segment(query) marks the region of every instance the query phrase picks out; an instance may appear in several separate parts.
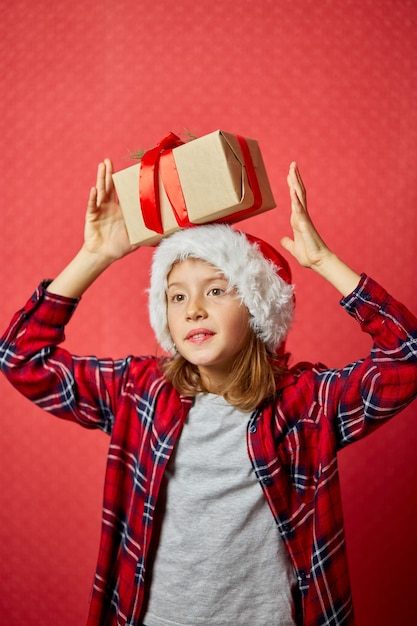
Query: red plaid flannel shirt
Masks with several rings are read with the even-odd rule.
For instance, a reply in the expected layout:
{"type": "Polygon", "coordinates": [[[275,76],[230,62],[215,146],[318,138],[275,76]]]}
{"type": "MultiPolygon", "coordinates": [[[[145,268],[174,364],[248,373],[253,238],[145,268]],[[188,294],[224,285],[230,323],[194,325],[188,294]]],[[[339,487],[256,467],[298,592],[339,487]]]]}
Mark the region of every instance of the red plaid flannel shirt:
{"type": "MultiPolygon", "coordinates": [[[[320,365],[302,364],[293,368],[281,382],[274,401],[266,404],[251,414],[247,431],[248,454],[292,561],[298,579],[297,624],[308,626],[354,625],[346,557],[341,503],[336,454],[338,449],[366,435],[407,405],[417,394],[417,319],[369,277],[362,276],[360,285],[340,303],[374,339],[370,356],[340,369],[328,369],[320,365]]],[[[158,359],[151,357],[114,360],[73,356],[57,345],[64,340],[64,328],[76,307],[77,301],[48,294],[42,284],[23,309],[15,315],[0,344],[0,365],[6,376],[18,390],[45,410],[89,428],[99,428],[111,436],[106,474],[100,549],[88,622],[88,626],[136,626],[140,618],[145,583],[147,558],[155,508],[162,476],[192,402],[180,396],[160,375],[158,359]]]]}

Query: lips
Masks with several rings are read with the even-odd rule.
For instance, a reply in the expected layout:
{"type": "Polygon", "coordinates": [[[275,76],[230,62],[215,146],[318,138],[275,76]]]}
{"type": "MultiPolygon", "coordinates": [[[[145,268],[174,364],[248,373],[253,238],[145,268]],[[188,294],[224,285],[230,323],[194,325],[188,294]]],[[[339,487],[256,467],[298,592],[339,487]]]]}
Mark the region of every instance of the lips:
{"type": "Polygon", "coordinates": [[[214,332],[208,329],[204,328],[198,328],[192,330],[188,332],[186,336],[186,340],[194,343],[199,344],[203,343],[213,337],[215,334],[214,332]]]}

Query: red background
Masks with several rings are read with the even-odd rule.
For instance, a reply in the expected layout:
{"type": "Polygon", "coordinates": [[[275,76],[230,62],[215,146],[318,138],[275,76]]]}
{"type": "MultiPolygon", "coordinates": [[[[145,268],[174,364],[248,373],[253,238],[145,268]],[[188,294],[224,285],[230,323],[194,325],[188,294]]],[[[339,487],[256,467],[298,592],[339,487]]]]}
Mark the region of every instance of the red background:
{"type": "MultiPolygon", "coordinates": [[[[359,271],[366,271],[417,312],[415,281],[417,122],[417,4],[412,0],[117,0],[16,0],[0,1],[2,181],[2,213],[0,241],[1,329],[42,278],[54,276],[80,246],[86,201],[99,159],[111,155],[118,170],[131,164],[126,156],[133,150],[151,146],[170,130],[201,135],[219,128],[259,139],[278,206],[275,211],[249,220],[242,226],[274,243],[289,232],[286,175],[289,162],[297,159],[308,189],[310,208],[319,229],[332,248],[359,271]]],[[[7,626],[75,626],[84,625],[97,552],[107,437],[52,418],[22,398],[0,378],[0,478],[0,624],[7,626]]],[[[417,553],[415,493],[417,489],[415,403],[376,434],[340,453],[340,462],[351,573],[358,626],[408,626],[415,621],[413,586],[417,553]]],[[[111,268],[87,293],[68,334],[67,344],[72,351],[109,356],[154,352],[155,344],[147,322],[146,295],[150,250],[143,249],[111,268]]],[[[338,295],[315,275],[292,264],[297,290],[297,318],[289,345],[295,359],[317,359],[336,367],[365,354],[370,344],[338,306],[338,295]]]]}

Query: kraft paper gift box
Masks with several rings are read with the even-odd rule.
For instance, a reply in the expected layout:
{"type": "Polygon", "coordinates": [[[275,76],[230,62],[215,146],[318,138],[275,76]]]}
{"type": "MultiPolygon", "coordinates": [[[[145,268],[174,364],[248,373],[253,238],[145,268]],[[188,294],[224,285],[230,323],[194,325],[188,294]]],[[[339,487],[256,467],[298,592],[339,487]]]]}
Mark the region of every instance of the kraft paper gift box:
{"type": "Polygon", "coordinates": [[[140,162],[113,174],[113,179],[131,244],[154,245],[162,238],[181,228],[213,222],[233,223],[276,207],[258,143],[258,141],[218,130],[207,135],[184,143],[172,134],[162,140],[156,147],[145,153],[140,162]]]}

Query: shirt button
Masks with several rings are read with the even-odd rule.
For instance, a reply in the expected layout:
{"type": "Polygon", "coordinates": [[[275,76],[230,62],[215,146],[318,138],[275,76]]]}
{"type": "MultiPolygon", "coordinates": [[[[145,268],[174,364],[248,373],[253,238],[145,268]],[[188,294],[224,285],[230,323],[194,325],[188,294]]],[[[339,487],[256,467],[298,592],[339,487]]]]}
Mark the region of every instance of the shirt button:
{"type": "Polygon", "coordinates": [[[262,480],[262,481],[265,486],[268,486],[272,485],[272,481],[273,482],[271,477],[264,477],[262,480]]]}
{"type": "Polygon", "coordinates": [[[249,429],[250,434],[251,433],[255,433],[257,430],[257,428],[255,424],[252,424],[249,429]]]}
{"type": "Polygon", "coordinates": [[[289,533],[291,530],[291,525],[289,523],[285,523],[284,525],[283,523],[283,529],[285,533],[289,533]]]}

